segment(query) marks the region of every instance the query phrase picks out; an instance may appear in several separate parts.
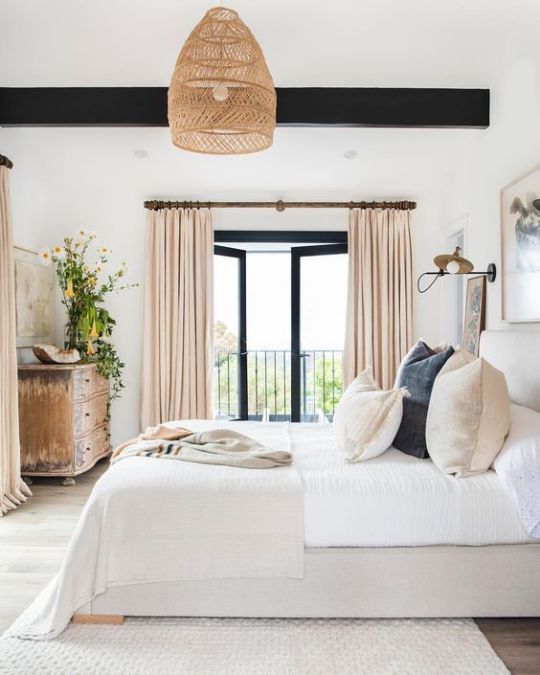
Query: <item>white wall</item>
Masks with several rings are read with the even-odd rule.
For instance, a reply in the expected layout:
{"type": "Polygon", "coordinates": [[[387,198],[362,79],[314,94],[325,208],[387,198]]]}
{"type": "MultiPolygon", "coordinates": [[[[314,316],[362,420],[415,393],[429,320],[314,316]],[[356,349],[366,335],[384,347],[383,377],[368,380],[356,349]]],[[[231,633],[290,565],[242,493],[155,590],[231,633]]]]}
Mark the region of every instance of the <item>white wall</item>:
{"type": "Polygon", "coordinates": [[[468,222],[466,257],[472,260],[477,270],[485,270],[490,261],[496,263],[499,276],[495,283],[487,285],[487,302],[486,327],[490,329],[515,329],[540,330],[540,323],[520,324],[511,324],[502,320],[501,286],[500,193],[501,188],[540,164],[540,145],[539,122],[540,100],[540,54],[536,43],[533,55],[517,54],[516,58],[502,69],[492,89],[492,119],[490,127],[484,134],[472,137],[460,165],[455,168],[441,197],[440,225],[453,221],[456,217],[465,216],[468,222]]]}
{"type": "MultiPolygon", "coordinates": [[[[432,233],[436,231],[441,186],[440,157],[451,163],[460,158],[460,144],[468,138],[485,132],[354,129],[277,129],[274,147],[262,154],[239,157],[205,157],[177,151],[169,141],[168,129],[29,129],[0,129],[0,147],[15,163],[11,176],[15,243],[35,250],[61,241],[63,237],[81,226],[97,232],[100,242],[112,248],[111,265],[127,261],[133,281],[143,281],[144,243],[146,214],[142,201],[152,198],[225,199],[417,199],[419,207],[414,216],[413,239],[415,265],[419,271],[428,267],[434,250],[432,233]],[[355,147],[360,155],[355,161],[343,158],[344,150],[355,147]],[[149,155],[143,160],[134,155],[135,149],[145,149],[149,155]]],[[[142,288],[138,288],[110,298],[110,311],[119,323],[114,338],[126,366],[127,387],[121,400],[114,404],[112,430],[113,442],[138,431],[142,320],[142,288]]],[[[347,211],[335,210],[271,211],[215,210],[214,220],[216,229],[250,228],[287,229],[347,229],[347,211]]],[[[435,294],[415,297],[415,333],[429,340],[438,340],[439,303],[435,294]]]]}

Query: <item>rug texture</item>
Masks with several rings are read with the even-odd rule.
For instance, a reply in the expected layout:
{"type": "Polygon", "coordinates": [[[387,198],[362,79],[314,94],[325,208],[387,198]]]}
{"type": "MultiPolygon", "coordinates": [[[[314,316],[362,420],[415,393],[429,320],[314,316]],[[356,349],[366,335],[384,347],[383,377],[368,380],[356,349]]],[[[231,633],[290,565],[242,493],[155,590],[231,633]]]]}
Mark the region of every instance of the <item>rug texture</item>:
{"type": "Polygon", "coordinates": [[[0,638],[0,674],[5,675],[105,675],[110,673],[136,675],[326,675],[497,675],[509,673],[474,622],[466,619],[379,619],[288,619],[132,618],[119,626],[70,625],[60,637],[54,640],[37,642],[8,638],[0,638]]]}

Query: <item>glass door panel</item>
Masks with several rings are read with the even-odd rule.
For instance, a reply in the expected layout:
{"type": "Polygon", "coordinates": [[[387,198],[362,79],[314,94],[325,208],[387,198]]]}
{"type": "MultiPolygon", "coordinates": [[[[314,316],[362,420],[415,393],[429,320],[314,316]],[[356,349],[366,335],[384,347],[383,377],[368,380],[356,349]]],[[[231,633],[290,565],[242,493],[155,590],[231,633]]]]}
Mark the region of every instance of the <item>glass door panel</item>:
{"type": "Polygon", "coordinates": [[[290,295],[290,251],[260,250],[247,252],[247,327],[248,414],[248,418],[261,421],[282,421],[290,419],[290,295]]]}
{"type": "Polygon", "coordinates": [[[327,422],[332,421],[335,408],[341,396],[343,387],[343,368],[342,364],[345,328],[347,281],[348,265],[346,244],[293,247],[291,263],[292,267],[291,312],[293,330],[291,343],[292,373],[292,421],[327,422]]]}
{"type": "Polygon", "coordinates": [[[245,251],[223,246],[214,246],[214,372],[213,376],[214,390],[214,419],[247,419],[247,399],[246,308],[246,260],[245,251]]]}

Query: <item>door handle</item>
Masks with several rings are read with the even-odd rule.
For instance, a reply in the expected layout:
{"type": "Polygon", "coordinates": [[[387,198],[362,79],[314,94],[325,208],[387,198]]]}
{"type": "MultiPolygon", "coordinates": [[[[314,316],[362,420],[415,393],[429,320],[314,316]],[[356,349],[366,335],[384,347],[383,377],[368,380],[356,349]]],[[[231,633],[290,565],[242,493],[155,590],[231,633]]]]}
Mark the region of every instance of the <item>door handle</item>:
{"type": "Polygon", "coordinates": [[[301,352],[297,354],[298,358],[311,358],[311,354],[310,354],[306,352],[301,352]]]}

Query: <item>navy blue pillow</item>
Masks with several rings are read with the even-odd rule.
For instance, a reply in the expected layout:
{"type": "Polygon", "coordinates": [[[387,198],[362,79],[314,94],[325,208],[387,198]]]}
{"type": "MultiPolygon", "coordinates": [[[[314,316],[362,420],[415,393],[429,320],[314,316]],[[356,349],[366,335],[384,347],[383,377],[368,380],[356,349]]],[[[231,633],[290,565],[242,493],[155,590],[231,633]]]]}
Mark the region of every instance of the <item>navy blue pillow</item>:
{"type": "Polygon", "coordinates": [[[436,352],[426,345],[423,341],[419,341],[409,353],[403,365],[395,387],[405,387],[409,390],[410,396],[403,399],[403,415],[401,424],[393,443],[394,446],[407,454],[420,458],[428,458],[425,434],[428,406],[435,378],[446,362],[455,351],[451,346],[442,352],[436,352]]]}

